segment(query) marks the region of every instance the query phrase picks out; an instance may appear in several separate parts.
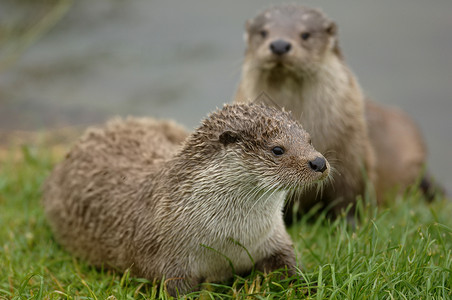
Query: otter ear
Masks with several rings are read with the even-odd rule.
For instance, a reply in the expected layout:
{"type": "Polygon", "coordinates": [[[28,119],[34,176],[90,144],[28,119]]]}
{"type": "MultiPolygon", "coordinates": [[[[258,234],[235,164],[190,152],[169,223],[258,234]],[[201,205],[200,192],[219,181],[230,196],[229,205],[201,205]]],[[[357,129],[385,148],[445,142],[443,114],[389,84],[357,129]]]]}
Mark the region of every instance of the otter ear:
{"type": "Polygon", "coordinates": [[[250,31],[254,20],[252,19],[248,19],[245,24],[245,28],[248,33],[250,31]]]}
{"type": "Polygon", "coordinates": [[[326,29],[326,32],[331,35],[336,35],[337,33],[337,26],[335,22],[331,22],[326,29]]]}
{"type": "Polygon", "coordinates": [[[238,134],[235,132],[229,130],[225,130],[227,131],[222,132],[219,137],[219,141],[224,145],[229,145],[227,144],[235,143],[238,139],[238,134]]]}

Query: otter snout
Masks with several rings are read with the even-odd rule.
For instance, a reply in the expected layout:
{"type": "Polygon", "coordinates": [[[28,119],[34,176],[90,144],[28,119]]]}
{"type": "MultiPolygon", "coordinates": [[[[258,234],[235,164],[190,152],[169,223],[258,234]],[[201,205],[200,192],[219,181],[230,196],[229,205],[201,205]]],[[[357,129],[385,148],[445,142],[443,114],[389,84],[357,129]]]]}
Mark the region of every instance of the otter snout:
{"type": "Polygon", "coordinates": [[[322,157],[316,157],[314,160],[310,161],[309,160],[309,165],[313,171],[318,172],[323,173],[326,169],[327,171],[327,166],[326,159],[322,157]]]}
{"type": "Polygon", "coordinates": [[[281,39],[274,41],[269,46],[273,54],[275,54],[279,56],[281,56],[285,54],[290,51],[291,47],[291,43],[281,39]]]}

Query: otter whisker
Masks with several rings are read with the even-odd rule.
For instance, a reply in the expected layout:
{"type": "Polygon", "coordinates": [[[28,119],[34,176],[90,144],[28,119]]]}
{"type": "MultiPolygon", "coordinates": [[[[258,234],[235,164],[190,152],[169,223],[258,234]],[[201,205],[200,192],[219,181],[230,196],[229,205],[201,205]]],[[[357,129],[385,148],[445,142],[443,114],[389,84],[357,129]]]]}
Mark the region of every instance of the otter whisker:
{"type": "Polygon", "coordinates": [[[272,193],[267,198],[264,202],[263,206],[266,207],[267,202],[270,200],[272,200],[273,195],[276,193],[281,192],[276,189],[273,189],[272,193]]]}
{"type": "Polygon", "coordinates": [[[273,193],[277,190],[267,189],[266,189],[262,195],[256,200],[253,201],[255,201],[252,206],[248,211],[247,215],[246,213],[245,220],[248,217],[250,213],[256,205],[257,204],[261,201],[261,199],[269,192],[273,192],[270,195],[270,196],[274,194],[273,193]]]}

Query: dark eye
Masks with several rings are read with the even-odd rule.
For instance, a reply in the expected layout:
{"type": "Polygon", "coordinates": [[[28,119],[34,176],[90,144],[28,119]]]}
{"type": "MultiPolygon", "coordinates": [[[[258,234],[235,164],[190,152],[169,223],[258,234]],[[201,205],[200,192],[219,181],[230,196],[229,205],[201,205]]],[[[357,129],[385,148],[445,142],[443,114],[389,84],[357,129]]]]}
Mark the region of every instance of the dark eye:
{"type": "Polygon", "coordinates": [[[268,34],[269,33],[265,30],[261,30],[259,33],[262,38],[266,38],[268,34]]]}
{"type": "Polygon", "coordinates": [[[308,40],[310,37],[311,36],[310,33],[306,32],[302,33],[300,34],[302,35],[300,35],[303,40],[308,40]]]}
{"type": "Polygon", "coordinates": [[[274,155],[279,156],[283,155],[284,153],[284,149],[278,146],[277,146],[273,148],[272,151],[274,155]]]}
{"type": "Polygon", "coordinates": [[[308,142],[311,146],[312,144],[312,140],[313,139],[309,138],[308,142]]]}

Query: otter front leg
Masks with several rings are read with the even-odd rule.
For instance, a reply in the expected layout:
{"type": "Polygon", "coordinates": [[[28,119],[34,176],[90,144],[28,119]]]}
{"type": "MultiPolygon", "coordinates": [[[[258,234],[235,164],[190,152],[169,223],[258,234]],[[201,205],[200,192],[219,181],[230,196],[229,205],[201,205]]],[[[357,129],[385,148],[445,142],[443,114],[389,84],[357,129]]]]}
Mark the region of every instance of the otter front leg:
{"type": "Polygon", "coordinates": [[[183,279],[179,277],[173,277],[175,278],[170,278],[166,280],[165,285],[166,289],[171,296],[176,297],[179,295],[183,295],[192,292],[197,291],[199,288],[199,284],[201,284],[201,280],[187,279],[183,279]]]}
{"type": "Polygon", "coordinates": [[[267,272],[271,272],[280,269],[287,269],[287,275],[292,276],[296,274],[296,260],[292,241],[286,230],[281,213],[281,216],[275,220],[274,230],[272,235],[261,245],[260,249],[264,249],[263,258],[256,262],[255,267],[258,271],[267,272]]]}
{"type": "Polygon", "coordinates": [[[182,295],[199,290],[199,286],[202,282],[200,280],[193,278],[185,278],[181,276],[179,276],[181,277],[175,276],[165,280],[165,287],[167,291],[171,296],[176,297],[179,295],[182,295]]]}
{"type": "Polygon", "coordinates": [[[287,275],[290,277],[296,274],[296,261],[294,251],[292,245],[284,244],[279,247],[272,253],[266,257],[262,259],[255,264],[255,268],[259,271],[267,273],[280,269],[284,269],[287,268],[287,275]]]}

